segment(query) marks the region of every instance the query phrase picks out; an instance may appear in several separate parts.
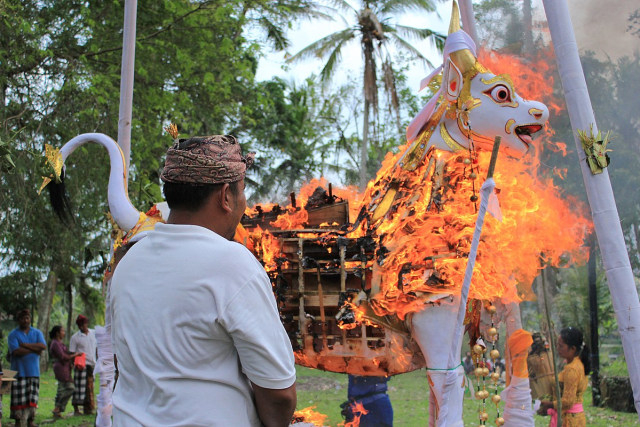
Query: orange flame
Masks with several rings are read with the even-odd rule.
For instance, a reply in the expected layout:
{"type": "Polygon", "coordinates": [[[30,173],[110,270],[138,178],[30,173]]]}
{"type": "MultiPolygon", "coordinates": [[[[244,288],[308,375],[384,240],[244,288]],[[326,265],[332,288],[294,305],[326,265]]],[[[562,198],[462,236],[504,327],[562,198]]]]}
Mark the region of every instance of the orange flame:
{"type": "Polygon", "coordinates": [[[324,426],[327,419],[329,416],[315,411],[316,406],[312,406],[294,412],[293,417],[292,424],[299,423],[307,423],[311,424],[315,426],[324,426]]]}
{"type": "Polygon", "coordinates": [[[360,424],[360,418],[368,413],[363,404],[359,402],[355,402],[350,405],[352,413],[354,414],[354,420],[350,422],[345,423],[343,427],[358,427],[360,424]]]}
{"type": "MultiPolygon", "coordinates": [[[[372,233],[390,252],[379,265],[375,259],[368,264],[380,278],[380,289],[372,306],[378,315],[395,314],[401,319],[424,306],[420,296],[426,293],[458,292],[462,283],[475,224],[477,204],[469,199],[478,192],[488,167],[490,153],[480,152],[470,158],[467,152],[436,152],[409,176],[403,186],[409,190],[396,193],[394,204],[401,210],[389,212],[375,227],[364,221],[345,237],[356,238],[372,233]],[[439,190],[442,200],[434,200],[432,192],[439,189],[434,180],[434,163],[446,169],[448,190],[439,190]],[[470,173],[472,165],[478,177],[470,173]]],[[[553,141],[555,133],[547,126],[545,133],[538,141],[536,153],[521,161],[501,155],[498,159],[495,176],[503,218],[501,223],[487,215],[482,233],[469,298],[489,300],[502,297],[505,301],[519,301],[525,296],[517,290],[516,283],[527,288],[539,273],[542,262],[556,266],[566,266],[569,262],[585,263],[587,255],[582,243],[593,225],[585,216],[586,208],[578,200],[565,194],[553,183],[551,175],[563,177],[566,171],[546,171],[541,168],[540,153],[546,149],[565,154],[566,144],[553,141]]],[[[553,81],[548,63],[551,57],[546,51],[533,61],[525,63],[519,58],[494,52],[481,54],[480,61],[489,68],[510,74],[521,96],[538,99],[546,103],[552,112],[558,113],[562,108],[552,92],[553,81]]],[[[352,189],[343,190],[344,198],[349,200],[352,221],[363,206],[369,208],[379,194],[387,191],[384,178],[390,175],[406,145],[395,154],[388,153],[375,179],[370,182],[363,195],[356,195],[352,189]]],[[[262,258],[268,271],[275,268],[274,260],[279,256],[278,240],[268,233],[260,231],[262,258]]],[[[286,229],[299,229],[304,226],[306,211],[289,208],[271,225],[286,229]]],[[[327,187],[325,179],[313,181],[301,189],[296,206],[302,206],[318,185],[327,187]]]]}

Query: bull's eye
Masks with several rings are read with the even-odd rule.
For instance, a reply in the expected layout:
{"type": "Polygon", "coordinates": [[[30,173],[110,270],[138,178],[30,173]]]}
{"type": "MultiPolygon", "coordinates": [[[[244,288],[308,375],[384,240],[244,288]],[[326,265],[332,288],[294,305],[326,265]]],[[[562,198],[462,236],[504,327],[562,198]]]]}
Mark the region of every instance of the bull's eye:
{"type": "Polygon", "coordinates": [[[498,84],[488,91],[484,92],[491,96],[494,101],[498,103],[508,103],[512,102],[511,91],[506,85],[498,84]]]}

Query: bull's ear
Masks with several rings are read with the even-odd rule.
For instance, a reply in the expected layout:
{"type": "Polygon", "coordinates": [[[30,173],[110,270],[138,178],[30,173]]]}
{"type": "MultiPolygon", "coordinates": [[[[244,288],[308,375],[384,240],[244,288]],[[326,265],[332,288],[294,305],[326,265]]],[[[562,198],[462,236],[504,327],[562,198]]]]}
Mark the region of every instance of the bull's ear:
{"type": "Polygon", "coordinates": [[[462,89],[463,83],[463,78],[462,74],[460,70],[450,58],[447,58],[444,75],[446,80],[444,83],[446,84],[444,93],[446,97],[449,101],[456,101],[462,89]]]}

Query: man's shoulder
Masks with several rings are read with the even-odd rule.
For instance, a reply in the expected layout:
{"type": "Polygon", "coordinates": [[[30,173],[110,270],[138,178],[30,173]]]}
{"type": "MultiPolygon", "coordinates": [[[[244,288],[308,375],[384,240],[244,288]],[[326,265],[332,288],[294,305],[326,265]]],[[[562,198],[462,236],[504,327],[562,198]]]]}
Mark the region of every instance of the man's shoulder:
{"type": "Polygon", "coordinates": [[[41,337],[44,338],[44,335],[41,330],[40,330],[36,328],[32,327],[29,333],[30,335],[34,335],[39,338],[41,337]]]}

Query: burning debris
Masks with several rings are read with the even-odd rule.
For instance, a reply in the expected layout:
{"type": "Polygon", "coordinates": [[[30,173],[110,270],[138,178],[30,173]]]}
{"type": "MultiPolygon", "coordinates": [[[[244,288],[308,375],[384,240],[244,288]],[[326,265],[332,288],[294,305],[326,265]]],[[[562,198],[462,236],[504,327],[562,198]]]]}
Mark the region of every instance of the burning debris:
{"type": "Polygon", "coordinates": [[[371,293],[371,267],[378,247],[372,236],[350,237],[349,202],[336,194],[325,184],[310,191],[306,188],[300,193],[311,195],[291,198],[292,203],[285,209],[271,205],[282,213],[276,214],[263,208],[250,210],[243,220],[257,254],[262,259],[271,278],[280,308],[281,317],[292,342],[297,363],[305,366],[338,372],[365,373],[372,375],[385,375],[401,373],[420,368],[424,363],[419,348],[408,339],[407,328],[398,320],[389,319],[387,324],[393,324],[396,331],[384,329],[380,323],[368,320],[367,315],[377,317],[373,311],[363,312],[360,308],[371,293]],[[289,228],[279,228],[280,224],[286,224],[289,228]],[[401,352],[400,358],[393,352],[401,352]]]}
{"type": "MultiPolygon", "coordinates": [[[[292,196],[289,206],[269,205],[248,209],[243,222],[255,252],[269,273],[279,300],[283,321],[292,341],[298,363],[309,367],[363,375],[391,375],[424,367],[424,357],[408,333],[408,316],[445,294],[458,294],[462,282],[475,224],[480,178],[486,176],[490,153],[472,148],[451,150],[431,148],[418,136],[416,140],[399,148],[397,155],[388,154],[377,176],[361,196],[352,189],[339,189],[316,179],[292,196]]],[[[519,302],[538,273],[540,256],[551,265],[585,261],[583,240],[591,225],[582,213],[582,205],[562,194],[549,177],[539,176],[539,150],[523,160],[501,155],[495,174],[503,220],[487,219],[482,235],[469,300],[519,302]]],[[[516,81],[504,80],[511,91],[522,75],[525,96],[535,96],[535,91],[547,91],[545,77],[531,71],[531,64],[522,65],[512,57],[493,54],[486,58],[493,67],[507,67],[516,81]]],[[[526,123],[520,128],[507,121],[516,141],[530,140],[529,132],[541,128],[526,123]]],[[[553,130],[544,130],[546,147],[559,151],[564,149],[563,143],[552,143],[553,130]]],[[[436,118],[445,121],[449,115],[446,111],[436,118]]]]}

